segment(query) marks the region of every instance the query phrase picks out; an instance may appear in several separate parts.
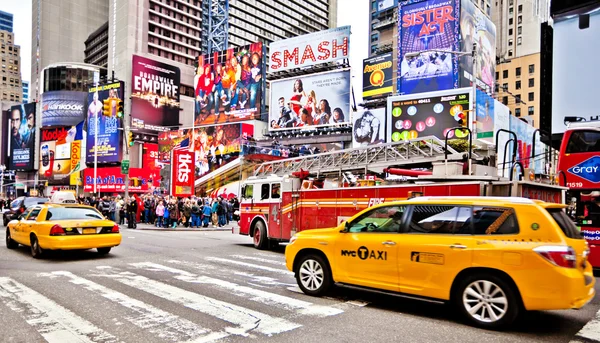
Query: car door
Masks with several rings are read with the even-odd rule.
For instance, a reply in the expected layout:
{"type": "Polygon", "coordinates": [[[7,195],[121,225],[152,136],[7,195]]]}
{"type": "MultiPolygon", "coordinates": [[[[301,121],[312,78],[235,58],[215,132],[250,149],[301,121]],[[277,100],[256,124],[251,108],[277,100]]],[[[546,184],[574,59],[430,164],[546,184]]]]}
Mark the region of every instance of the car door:
{"type": "Polygon", "coordinates": [[[406,206],[400,205],[390,205],[367,210],[361,215],[347,223],[345,229],[338,237],[335,244],[336,274],[336,281],[361,286],[394,291],[398,291],[397,244],[400,236],[399,231],[404,219],[406,206]]]}
{"type": "Polygon", "coordinates": [[[474,240],[471,234],[471,224],[472,210],[470,206],[441,205],[414,205],[410,207],[404,232],[399,240],[398,255],[399,284],[401,292],[442,299],[449,299],[450,289],[457,274],[464,269],[472,266],[474,240]]]}
{"type": "Polygon", "coordinates": [[[18,223],[12,225],[11,231],[11,235],[12,239],[22,244],[25,244],[29,242],[24,240],[26,239],[25,238],[23,232],[27,216],[32,209],[28,209],[22,214],[20,219],[18,219],[18,223]]]}
{"type": "Polygon", "coordinates": [[[29,213],[28,214],[26,218],[21,224],[21,232],[23,235],[24,244],[29,244],[30,240],[29,236],[31,232],[35,229],[35,225],[37,225],[36,221],[39,214],[41,210],[41,207],[33,207],[29,213]]]}

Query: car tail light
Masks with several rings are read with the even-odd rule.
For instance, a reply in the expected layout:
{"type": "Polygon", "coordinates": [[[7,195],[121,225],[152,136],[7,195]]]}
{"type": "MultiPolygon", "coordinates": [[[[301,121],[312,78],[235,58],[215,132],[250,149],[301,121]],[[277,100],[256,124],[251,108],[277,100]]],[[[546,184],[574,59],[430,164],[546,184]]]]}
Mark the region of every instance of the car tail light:
{"type": "Polygon", "coordinates": [[[64,228],[57,224],[57,225],[52,226],[52,227],[50,230],[50,236],[59,236],[66,235],[64,228]]]}
{"type": "Polygon", "coordinates": [[[121,232],[119,231],[119,227],[116,223],[112,228],[111,233],[117,233],[121,232]]]}
{"type": "Polygon", "coordinates": [[[551,263],[559,267],[572,268],[576,268],[576,253],[572,247],[564,246],[541,246],[534,249],[535,252],[551,263]]]}

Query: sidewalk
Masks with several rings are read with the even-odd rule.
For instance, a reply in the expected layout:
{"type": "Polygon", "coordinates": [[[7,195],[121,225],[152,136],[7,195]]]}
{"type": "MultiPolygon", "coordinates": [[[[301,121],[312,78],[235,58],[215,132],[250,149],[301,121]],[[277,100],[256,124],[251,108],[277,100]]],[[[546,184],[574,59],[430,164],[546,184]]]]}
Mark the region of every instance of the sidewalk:
{"type": "MultiPolygon", "coordinates": [[[[204,227],[198,228],[187,228],[183,225],[179,225],[175,228],[163,228],[157,227],[151,224],[138,223],[136,230],[157,231],[196,231],[200,232],[215,231],[220,231],[231,232],[233,228],[238,226],[238,223],[236,221],[232,221],[227,225],[223,227],[215,227],[211,225],[205,229],[204,227]]],[[[120,229],[135,230],[133,229],[128,229],[126,224],[119,225],[120,229]]]]}

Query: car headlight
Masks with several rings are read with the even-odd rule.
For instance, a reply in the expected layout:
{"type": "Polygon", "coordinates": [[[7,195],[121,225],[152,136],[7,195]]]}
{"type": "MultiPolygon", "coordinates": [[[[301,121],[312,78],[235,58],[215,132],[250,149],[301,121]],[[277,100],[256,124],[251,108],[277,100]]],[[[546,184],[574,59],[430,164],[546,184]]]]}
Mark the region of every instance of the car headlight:
{"type": "Polygon", "coordinates": [[[290,245],[294,243],[297,239],[297,235],[293,235],[295,236],[292,236],[289,242],[290,245]]]}

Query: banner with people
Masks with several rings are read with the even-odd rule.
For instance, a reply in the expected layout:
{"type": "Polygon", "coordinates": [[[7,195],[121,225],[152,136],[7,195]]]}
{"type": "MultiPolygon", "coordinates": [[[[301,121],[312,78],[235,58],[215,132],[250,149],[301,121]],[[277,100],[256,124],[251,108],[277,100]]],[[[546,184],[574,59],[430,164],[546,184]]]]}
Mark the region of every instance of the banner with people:
{"type": "Polygon", "coordinates": [[[360,112],[354,115],[352,143],[353,148],[355,148],[385,143],[386,139],[386,108],[378,108],[376,109],[371,109],[360,112]]]}
{"type": "Polygon", "coordinates": [[[37,129],[36,124],[36,103],[30,103],[13,106],[11,107],[9,121],[10,119],[10,146],[9,150],[10,154],[10,162],[8,166],[8,170],[30,171],[34,169],[35,138],[37,129]]]}
{"type": "Polygon", "coordinates": [[[249,45],[197,57],[196,74],[194,80],[195,102],[195,126],[228,123],[247,120],[260,119],[264,108],[265,70],[265,65],[263,44],[260,42],[249,45]]]}
{"type": "Polygon", "coordinates": [[[93,163],[97,148],[98,163],[113,163],[121,161],[122,149],[122,131],[120,131],[122,119],[118,117],[118,102],[123,99],[124,93],[124,82],[114,82],[107,84],[89,88],[88,95],[87,131],[86,139],[88,143],[86,151],[86,159],[88,163],[93,163]],[[110,109],[106,116],[103,112],[103,108],[106,101],[110,109]],[[98,131],[97,136],[97,145],[95,145],[96,127],[98,131]]]}
{"type": "Polygon", "coordinates": [[[350,70],[343,70],[273,81],[270,88],[271,97],[269,113],[269,130],[287,130],[314,127],[323,127],[350,123],[350,70]]]}

